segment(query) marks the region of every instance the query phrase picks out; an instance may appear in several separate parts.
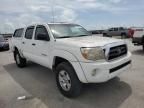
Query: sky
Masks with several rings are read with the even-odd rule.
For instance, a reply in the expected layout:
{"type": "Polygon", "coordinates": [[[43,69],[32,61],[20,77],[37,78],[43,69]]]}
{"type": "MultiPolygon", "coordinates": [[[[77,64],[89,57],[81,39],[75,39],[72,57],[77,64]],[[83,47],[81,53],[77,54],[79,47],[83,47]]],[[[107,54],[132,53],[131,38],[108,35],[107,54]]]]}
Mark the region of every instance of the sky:
{"type": "Polygon", "coordinates": [[[14,32],[15,29],[20,27],[24,27],[31,24],[38,23],[46,23],[54,21],[53,20],[53,18],[55,22],[68,22],[80,24],[89,30],[93,29],[105,29],[111,27],[126,26],[124,27],[139,26],[144,26],[144,0],[0,0],[0,33],[10,33],[14,32]]]}

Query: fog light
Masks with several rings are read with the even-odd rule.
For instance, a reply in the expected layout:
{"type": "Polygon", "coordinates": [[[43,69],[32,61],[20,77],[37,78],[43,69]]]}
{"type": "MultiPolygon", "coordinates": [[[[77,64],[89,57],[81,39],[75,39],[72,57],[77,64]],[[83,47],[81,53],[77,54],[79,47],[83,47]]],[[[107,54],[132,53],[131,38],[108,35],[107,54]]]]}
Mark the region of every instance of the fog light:
{"type": "Polygon", "coordinates": [[[93,76],[97,75],[96,74],[96,69],[94,69],[91,74],[93,76]]]}

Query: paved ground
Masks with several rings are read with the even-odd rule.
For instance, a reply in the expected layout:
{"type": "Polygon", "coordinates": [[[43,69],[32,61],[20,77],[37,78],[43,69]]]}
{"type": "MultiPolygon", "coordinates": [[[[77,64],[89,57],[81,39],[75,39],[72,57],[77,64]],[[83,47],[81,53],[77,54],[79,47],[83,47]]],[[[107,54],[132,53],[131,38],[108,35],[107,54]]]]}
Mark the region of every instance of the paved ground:
{"type": "Polygon", "coordinates": [[[144,53],[141,49],[143,48],[139,47],[135,47],[127,40],[125,41],[129,43],[129,48],[133,54],[132,58],[133,60],[133,64],[132,69],[129,70],[118,77],[106,83],[100,84],[94,84],[84,85],[83,93],[77,98],[73,99],[69,99],[62,96],[57,89],[55,82],[54,72],[53,74],[49,69],[33,63],[29,63],[27,67],[22,69],[17,68],[17,67],[14,62],[13,58],[12,53],[8,52],[9,51],[4,52],[0,52],[0,108],[144,108],[144,53]],[[17,96],[22,96],[25,95],[29,97],[27,100],[17,100],[17,96]]]}

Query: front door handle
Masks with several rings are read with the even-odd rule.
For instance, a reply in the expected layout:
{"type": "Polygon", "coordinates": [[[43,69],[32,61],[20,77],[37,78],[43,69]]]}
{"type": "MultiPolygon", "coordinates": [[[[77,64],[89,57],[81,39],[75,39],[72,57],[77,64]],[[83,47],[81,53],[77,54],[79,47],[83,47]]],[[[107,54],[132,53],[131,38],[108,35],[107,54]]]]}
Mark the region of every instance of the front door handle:
{"type": "Polygon", "coordinates": [[[31,44],[34,46],[37,44],[33,43],[31,44]]]}
{"type": "Polygon", "coordinates": [[[25,44],[25,42],[22,42],[22,44],[25,44]]]}

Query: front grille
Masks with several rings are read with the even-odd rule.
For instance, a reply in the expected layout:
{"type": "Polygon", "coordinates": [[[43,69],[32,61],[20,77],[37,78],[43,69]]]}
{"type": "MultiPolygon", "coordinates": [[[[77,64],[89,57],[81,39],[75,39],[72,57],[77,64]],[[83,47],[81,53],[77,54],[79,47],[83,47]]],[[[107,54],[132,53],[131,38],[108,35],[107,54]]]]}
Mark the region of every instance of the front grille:
{"type": "Polygon", "coordinates": [[[125,55],[127,54],[127,47],[124,43],[124,45],[121,45],[113,47],[110,48],[108,56],[108,60],[112,60],[125,55]]]}

